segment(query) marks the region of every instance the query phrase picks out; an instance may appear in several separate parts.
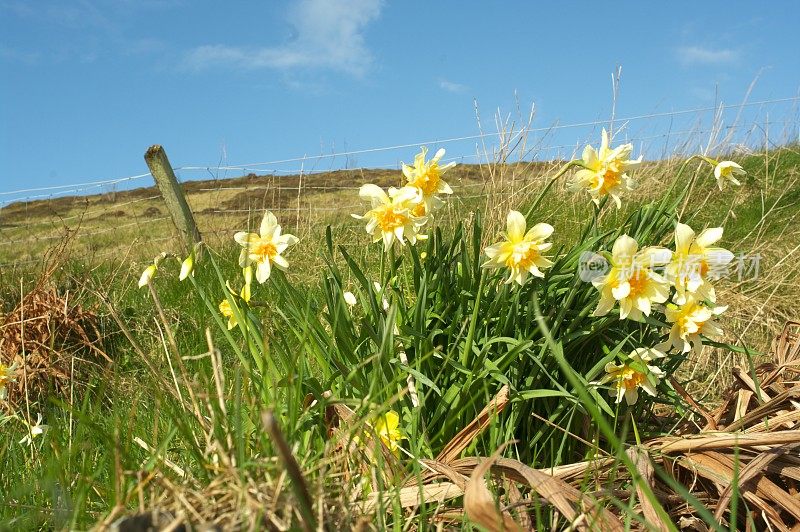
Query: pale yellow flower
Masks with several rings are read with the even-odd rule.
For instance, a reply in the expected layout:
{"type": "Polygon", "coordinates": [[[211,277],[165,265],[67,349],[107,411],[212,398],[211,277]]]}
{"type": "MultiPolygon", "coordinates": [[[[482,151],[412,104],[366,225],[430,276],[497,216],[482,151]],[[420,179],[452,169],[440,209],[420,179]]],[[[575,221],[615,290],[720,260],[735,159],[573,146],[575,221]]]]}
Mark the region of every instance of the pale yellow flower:
{"type": "Polygon", "coordinates": [[[273,264],[277,268],[284,270],[288,269],[289,264],[282,255],[286,248],[298,242],[298,238],[290,234],[281,234],[281,228],[272,212],[266,211],[261,222],[259,234],[244,232],[237,232],[233,237],[242,247],[239,260],[240,266],[244,268],[252,264],[256,267],[255,276],[259,283],[264,283],[269,278],[273,264]]]}
{"type": "Polygon", "coordinates": [[[616,403],[621,403],[624,397],[628,405],[634,405],[638,399],[638,388],[642,389],[651,396],[656,396],[657,392],[656,388],[665,374],[659,367],[648,364],[655,359],[665,357],[664,353],[652,348],[637,348],[628,356],[626,361],[620,364],[608,363],[605,367],[606,376],[599,383],[613,382],[610,395],[615,398],[616,403]]]}
{"type": "Polygon", "coordinates": [[[674,348],[683,353],[694,351],[699,351],[702,346],[702,340],[701,335],[708,337],[720,337],[723,332],[714,318],[726,310],[728,306],[708,306],[690,294],[686,297],[684,305],[667,304],[665,308],[665,317],[667,322],[672,324],[669,337],[659,348],[666,350],[674,348]]]}
{"type": "Polygon", "coordinates": [[[343,294],[343,298],[347,305],[352,307],[353,305],[354,307],[357,303],[357,299],[355,295],[351,292],[346,290],[343,294]]]}
{"type": "Polygon", "coordinates": [[[553,227],[545,223],[538,223],[528,231],[526,219],[520,212],[511,210],[507,217],[507,230],[504,236],[506,240],[487,247],[484,251],[488,259],[482,266],[486,268],[509,268],[509,278],[504,282],[509,283],[516,281],[521,287],[525,282],[529,274],[538,277],[544,277],[542,270],[550,267],[554,264],[541,254],[553,247],[551,243],[545,241],[553,234],[553,227]]]}
{"type": "Polygon", "coordinates": [[[650,315],[651,303],[664,303],[668,300],[670,285],[666,279],[654,271],[654,267],[663,266],[670,261],[671,251],[660,247],[649,247],[639,250],[637,241],[627,235],[622,235],[614,243],[611,254],[610,267],[606,274],[593,280],[593,284],[600,292],[601,296],[598,306],[592,315],[604,316],[619,302],[621,319],[641,320],[643,314],[650,315]]]}
{"type": "Polygon", "coordinates": [[[425,157],[428,151],[426,147],[422,147],[420,153],[415,156],[415,160],[412,166],[402,164],[402,171],[407,180],[407,186],[418,188],[422,192],[423,200],[420,204],[414,207],[413,212],[414,216],[423,216],[442,206],[443,202],[436,196],[440,194],[452,194],[452,189],[441,177],[447,170],[455,166],[455,161],[441,166],[439,162],[445,153],[445,149],[439,149],[431,160],[426,162],[425,157]]]}
{"type": "Polygon", "coordinates": [[[576,172],[571,188],[575,190],[586,190],[591,196],[593,201],[598,205],[603,196],[609,195],[619,208],[621,204],[620,195],[634,188],[633,179],[626,173],[641,164],[642,156],[635,160],[630,158],[633,150],[633,145],[629,143],[610,150],[608,134],[603,128],[601,144],[599,150],[595,150],[591,145],[587,145],[584,149],[581,163],[584,168],[576,172]]]}
{"type": "Polygon", "coordinates": [[[721,161],[714,166],[714,173],[719,189],[722,190],[724,181],[728,181],[732,184],[738,186],[742,183],[737,180],[736,176],[742,176],[746,175],[746,171],[738,164],[732,161],[721,161]]]}
{"type": "Polygon", "coordinates": [[[38,412],[36,424],[28,426],[28,432],[18,443],[22,445],[32,445],[35,438],[43,434],[47,431],[48,427],[47,425],[42,424],[43,419],[41,414],[38,412]]]}
{"type": "Polygon", "coordinates": [[[228,319],[228,323],[227,326],[228,330],[233,329],[238,323],[236,316],[230,303],[227,299],[223,299],[219,305],[219,310],[222,315],[228,319]]]}
{"type": "Polygon", "coordinates": [[[145,269],[140,278],[138,282],[138,287],[140,288],[145,286],[149,284],[157,271],[157,267],[156,264],[151,264],[145,269]]]}
{"type": "Polygon", "coordinates": [[[372,184],[364,184],[359,191],[360,198],[371,201],[371,209],[362,216],[351,214],[356,219],[367,219],[366,232],[373,236],[373,243],[383,240],[385,251],[389,250],[396,239],[403,246],[407,240],[414,245],[418,239],[423,240],[428,236],[420,234],[420,228],[428,221],[426,216],[416,216],[410,212],[424,201],[420,189],[408,186],[398,189],[393,187],[388,189],[388,193],[376,185],[372,184]]]}
{"type": "Polygon", "coordinates": [[[6,397],[6,388],[7,384],[15,380],[16,371],[16,365],[7,366],[0,362],[0,400],[4,400],[6,397]]]}
{"type": "Polygon", "coordinates": [[[724,269],[734,258],[733,253],[725,249],[711,246],[720,240],[723,234],[723,227],[705,229],[698,235],[686,224],[678,223],[675,230],[675,244],[676,248],[671,262],[666,269],[668,279],[674,284],[676,291],[673,301],[679,305],[685,304],[687,293],[697,294],[700,299],[707,299],[714,302],[716,298],[715,290],[710,281],[719,278],[724,269]]]}

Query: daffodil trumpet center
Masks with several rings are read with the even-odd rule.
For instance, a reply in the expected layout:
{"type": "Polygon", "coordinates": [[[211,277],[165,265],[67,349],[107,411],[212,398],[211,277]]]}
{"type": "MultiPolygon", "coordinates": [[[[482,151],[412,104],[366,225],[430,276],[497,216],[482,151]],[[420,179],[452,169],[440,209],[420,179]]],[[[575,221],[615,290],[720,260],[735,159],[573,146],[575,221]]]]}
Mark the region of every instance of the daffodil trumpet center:
{"type": "Polygon", "coordinates": [[[621,177],[622,173],[613,165],[606,168],[602,176],[603,178],[602,184],[600,188],[600,192],[605,194],[609,193],[621,184],[621,177]]]}
{"type": "Polygon", "coordinates": [[[258,261],[262,261],[271,260],[278,254],[276,246],[271,242],[261,241],[253,246],[250,253],[256,257],[258,261]]]}
{"type": "Polygon", "coordinates": [[[398,228],[406,225],[410,221],[407,215],[403,213],[395,211],[393,207],[387,206],[376,213],[376,217],[381,230],[386,233],[391,232],[398,228]]]}
{"type": "Polygon", "coordinates": [[[646,272],[641,269],[636,269],[633,274],[628,280],[630,288],[630,297],[638,297],[644,295],[648,287],[648,276],[646,272]]]}
{"type": "Polygon", "coordinates": [[[436,166],[430,168],[411,182],[409,182],[409,185],[419,188],[425,196],[430,196],[436,194],[440,181],[440,171],[436,166]]]}
{"type": "Polygon", "coordinates": [[[540,255],[538,250],[536,247],[528,245],[515,246],[513,253],[506,259],[506,267],[513,268],[527,269],[534,265],[536,260],[540,255]]]}
{"type": "Polygon", "coordinates": [[[631,390],[636,388],[646,381],[646,376],[644,373],[637,371],[631,367],[627,366],[621,370],[618,376],[618,386],[626,390],[631,390]]]}

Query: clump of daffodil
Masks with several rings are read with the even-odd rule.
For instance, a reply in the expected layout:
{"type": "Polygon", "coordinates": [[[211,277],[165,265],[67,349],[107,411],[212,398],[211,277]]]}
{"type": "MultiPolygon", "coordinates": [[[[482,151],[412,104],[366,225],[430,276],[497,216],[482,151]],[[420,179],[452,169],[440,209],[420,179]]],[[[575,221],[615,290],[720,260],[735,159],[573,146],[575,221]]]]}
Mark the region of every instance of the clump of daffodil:
{"type": "Polygon", "coordinates": [[[299,238],[290,234],[281,234],[281,228],[273,212],[267,211],[263,216],[258,234],[243,231],[235,233],[234,238],[238,244],[242,246],[239,261],[241,267],[245,268],[251,265],[255,265],[255,276],[259,283],[264,283],[269,278],[273,265],[282,270],[288,269],[289,264],[282,255],[289,246],[297,243],[299,238]]]}
{"type": "Polygon", "coordinates": [[[509,268],[509,278],[504,282],[509,283],[516,281],[521,287],[525,282],[529,274],[538,277],[544,277],[542,270],[550,267],[554,264],[542,254],[552,247],[552,243],[546,242],[554,231],[553,227],[545,223],[538,223],[526,232],[527,224],[526,219],[520,212],[511,210],[507,217],[507,230],[504,236],[506,240],[487,247],[484,251],[488,259],[482,266],[488,268],[509,268]]]}
{"type": "Polygon", "coordinates": [[[607,132],[603,128],[601,144],[599,150],[595,150],[590,144],[584,148],[581,164],[583,168],[576,172],[571,189],[576,190],[586,190],[591,196],[596,205],[605,196],[611,196],[619,209],[621,206],[620,195],[634,188],[634,182],[627,172],[635,168],[641,164],[642,156],[635,160],[630,158],[634,147],[631,143],[625,144],[613,149],[609,148],[609,138],[607,132]]]}
{"type": "Polygon", "coordinates": [[[736,176],[746,176],[746,171],[738,164],[732,161],[714,162],[714,175],[720,190],[723,190],[723,185],[725,181],[727,181],[736,186],[742,185],[736,176]]]}
{"type": "Polygon", "coordinates": [[[619,301],[620,319],[641,320],[643,314],[650,315],[651,303],[664,303],[669,298],[670,283],[662,276],[654,271],[654,268],[667,264],[671,257],[671,251],[660,247],[649,247],[639,250],[637,241],[627,235],[622,235],[614,243],[610,257],[606,256],[610,263],[610,267],[606,274],[593,280],[593,285],[599,290],[601,297],[593,316],[605,316],[619,301]]]}
{"type": "Polygon", "coordinates": [[[11,366],[7,366],[0,361],[0,400],[5,400],[7,391],[6,390],[7,384],[15,380],[16,372],[16,364],[12,364],[11,366]]]}
{"type": "Polygon", "coordinates": [[[422,202],[411,210],[415,216],[424,216],[441,207],[443,203],[437,194],[452,194],[452,189],[442,178],[443,174],[455,165],[455,161],[441,166],[439,162],[445,153],[445,149],[439,149],[431,160],[426,162],[427,147],[422,147],[420,153],[416,155],[413,166],[402,164],[402,171],[407,181],[406,185],[419,189],[422,194],[422,202]]]}
{"type": "Polygon", "coordinates": [[[421,190],[415,187],[406,186],[399,189],[392,187],[388,189],[388,193],[376,185],[372,184],[364,184],[359,191],[360,198],[371,201],[371,209],[363,215],[351,214],[356,219],[367,219],[366,232],[373,236],[373,242],[383,241],[385,251],[389,250],[396,239],[403,246],[407,240],[414,245],[418,239],[424,239],[428,236],[420,234],[420,229],[427,221],[427,217],[414,215],[412,211],[423,202],[423,196],[421,190]]]}
{"type": "Polygon", "coordinates": [[[677,223],[675,231],[675,252],[670,263],[666,269],[667,276],[677,289],[673,299],[676,304],[681,305],[685,303],[688,293],[695,293],[702,299],[707,299],[715,303],[716,299],[715,289],[709,280],[718,278],[724,267],[732,261],[735,256],[730,251],[712,245],[720,240],[723,234],[723,228],[709,228],[696,235],[694,231],[687,224],[677,223]]]}
{"type": "Polygon", "coordinates": [[[229,331],[234,328],[238,323],[235,313],[230,303],[227,298],[221,301],[218,307],[221,314],[228,319],[227,327],[229,331]]]}
{"type": "Polygon", "coordinates": [[[652,348],[637,348],[620,364],[608,363],[605,367],[606,374],[600,383],[613,383],[609,394],[615,398],[616,403],[621,403],[624,397],[628,405],[634,405],[638,399],[638,389],[640,388],[651,396],[656,396],[656,388],[665,374],[661,369],[648,363],[655,359],[665,357],[664,353],[652,348]]]}
{"type": "Polygon", "coordinates": [[[686,353],[692,351],[699,351],[702,345],[701,335],[708,337],[720,337],[723,332],[714,318],[726,310],[728,306],[709,306],[689,293],[683,305],[668,304],[665,308],[665,317],[667,322],[672,324],[670,331],[669,338],[659,347],[665,350],[675,348],[681,353],[686,353]]]}

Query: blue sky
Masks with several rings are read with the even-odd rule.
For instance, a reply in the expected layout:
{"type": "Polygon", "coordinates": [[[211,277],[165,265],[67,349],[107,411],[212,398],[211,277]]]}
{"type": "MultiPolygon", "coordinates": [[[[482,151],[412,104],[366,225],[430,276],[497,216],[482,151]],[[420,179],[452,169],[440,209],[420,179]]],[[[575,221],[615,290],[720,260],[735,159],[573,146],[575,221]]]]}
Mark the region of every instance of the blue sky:
{"type": "MultiPolygon", "coordinates": [[[[535,126],[608,119],[611,109],[611,74],[619,64],[623,70],[617,117],[740,102],[757,75],[751,101],[797,96],[800,85],[800,56],[797,52],[797,24],[800,20],[800,5],[791,1],[770,2],[768,10],[754,2],[538,2],[427,2],[364,0],[302,0],[298,2],[235,2],[168,0],[0,0],[0,191],[78,183],[146,172],[142,155],[149,144],[163,143],[174,165],[245,164],[478,134],[473,103],[477,99],[485,131],[494,131],[494,111],[514,112],[517,98],[525,114],[533,101],[536,105],[535,126]]],[[[306,163],[305,169],[349,165],[388,165],[413,158],[413,147],[306,163]]],[[[597,132],[577,129],[554,132],[542,143],[575,145],[597,132]]],[[[747,108],[753,121],[793,112],[788,104],[778,108],[747,108]]],[[[449,157],[475,154],[475,139],[447,145],[449,157]]],[[[632,136],[683,127],[663,121],[628,131],[632,136]]],[[[299,169],[299,163],[264,165],[263,170],[299,169]]],[[[181,178],[208,177],[209,173],[185,171],[181,178]]]]}

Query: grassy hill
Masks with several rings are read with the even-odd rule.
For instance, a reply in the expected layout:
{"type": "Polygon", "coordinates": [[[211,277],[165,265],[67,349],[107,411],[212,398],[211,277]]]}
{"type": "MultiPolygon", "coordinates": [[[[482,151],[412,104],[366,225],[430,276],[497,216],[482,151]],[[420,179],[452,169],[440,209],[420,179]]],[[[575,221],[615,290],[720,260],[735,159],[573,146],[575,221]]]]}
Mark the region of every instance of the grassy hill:
{"type": "MultiPolygon", "coordinates": [[[[0,473],[0,492],[11,505],[0,505],[0,528],[86,528],[140,508],[206,508],[225,523],[246,523],[248,515],[270,514],[273,523],[294,522],[301,509],[282,511],[291,482],[273,457],[249,453],[250,449],[270,449],[257,414],[246,415],[272,389],[282,389],[295,378],[321,381],[313,385],[325,390],[324,361],[311,363],[318,375],[284,375],[286,381],[256,384],[232,348],[224,347],[218,361],[209,346],[227,346],[225,327],[215,328],[204,296],[177,280],[178,261],[164,262],[154,281],[159,304],[135,284],[145,266],[161,251],[180,253],[181,244],[154,187],[9,205],[0,210],[0,263],[18,263],[0,268],[0,287],[7,330],[32,316],[14,314],[27,305],[48,316],[47,325],[29,325],[30,343],[21,343],[42,357],[28,394],[15,396],[21,408],[42,413],[50,429],[45,446],[34,452],[18,443],[10,430],[0,434],[0,463],[16,464],[0,473]],[[191,413],[200,408],[213,423],[191,413]]],[[[707,346],[701,356],[688,359],[679,376],[694,399],[711,409],[732,381],[731,368],[761,362],[786,319],[796,319],[800,284],[796,266],[800,253],[800,152],[795,145],[738,159],[749,173],[742,186],[718,190],[706,166],[699,169],[682,218],[696,228],[724,226],[722,245],[743,258],[741,277],[735,272],[719,283],[719,298],[731,307],[723,316],[724,341],[751,349],[748,354],[707,346]]],[[[285,277],[319,306],[319,317],[334,311],[325,290],[330,264],[349,272],[344,257],[326,258],[326,226],[333,225],[332,244],[345,246],[371,279],[387,268],[378,246],[370,246],[363,223],[348,216],[367,210],[356,194],[360,184],[396,185],[401,181],[398,171],[332,171],[305,176],[247,176],[226,180],[186,182],[183,187],[219,273],[205,259],[195,278],[199,286],[217,286],[210,297],[214,304],[225,295],[217,280],[240,278],[233,232],[256,226],[264,209],[273,209],[284,229],[301,239],[286,255],[291,265],[285,277]]],[[[529,205],[561,162],[461,165],[445,174],[455,193],[435,223],[447,235],[463,222],[467,228],[459,245],[468,246],[478,215],[484,228],[482,245],[496,241],[509,209],[529,205]]],[[[562,179],[534,216],[554,226],[554,253],[560,253],[581,241],[582,228],[595,212],[587,196],[568,191],[562,179]]],[[[650,162],[637,171],[638,189],[626,197],[622,210],[604,209],[597,223],[600,231],[619,229],[641,207],[669,190],[682,159],[650,162]]],[[[349,482],[361,473],[333,463],[342,458],[296,442],[292,450],[318,490],[331,489],[325,468],[333,468],[349,482]]],[[[301,319],[301,315],[279,319],[283,285],[264,285],[256,306],[266,335],[301,319]]],[[[341,527],[358,524],[345,496],[357,497],[355,493],[314,492],[337,512],[341,527]]],[[[284,351],[300,358],[304,340],[275,334],[275,353],[284,351]]],[[[357,291],[360,279],[353,273],[341,273],[343,288],[357,291]]],[[[280,398],[312,410],[315,396],[280,398]]],[[[343,401],[336,413],[361,408],[353,401],[343,401]]],[[[12,345],[11,333],[0,337],[0,347],[12,345]]],[[[492,441],[509,440],[513,434],[492,434],[492,441]]],[[[310,430],[316,422],[302,419],[296,425],[310,430]]],[[[314,333],[336,335],[335,324],[314,333]]],[[[238,339],[233,344],[245,351],[254,347],[238,339]]],[[[556,440],[547,453],[562,457],[556,440]]],[[[584,458],[564,452],[563,463],[584,458]]],[[[430,516],[423,507],[416,516],[426,523],[430,516]]],[[[476,439],[466,453],[484,448],[476,439]]],[[[691,173],[676,188],[689,186],[691,173]]],[[[360,484],[361,496],[373,489],[360,484]]],[[[452,299],[466,297],[454,290],[452,299]]]]}

